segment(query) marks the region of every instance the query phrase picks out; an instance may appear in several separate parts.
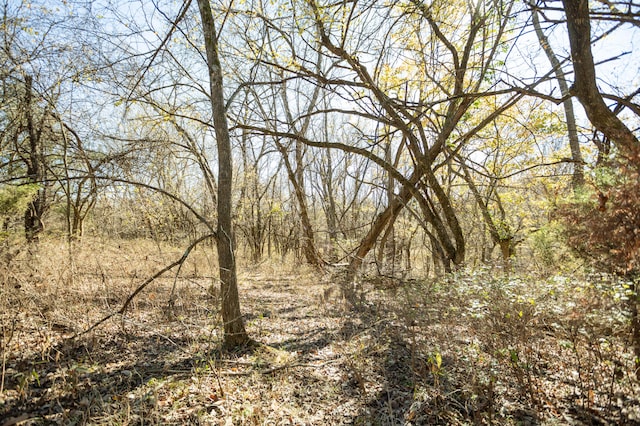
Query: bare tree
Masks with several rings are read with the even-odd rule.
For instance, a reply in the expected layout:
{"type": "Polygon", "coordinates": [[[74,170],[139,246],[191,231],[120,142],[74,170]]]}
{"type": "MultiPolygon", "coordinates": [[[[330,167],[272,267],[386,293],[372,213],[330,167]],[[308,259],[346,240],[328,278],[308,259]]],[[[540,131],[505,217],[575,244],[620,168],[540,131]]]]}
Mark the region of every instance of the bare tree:
{"type": "Polygon", "coordinates": [[[250,340],[245,330],[243,318],[240,309],[237,281],[235,251],[232,226],[232,177],[233,169],[230,136],[227,122],[223,90],[222,70],[218,53],[217,33],[209,0],[198,0],[198,4],[204,36],[210,84],[210,98],[218,152],[218,204],[217,248],[219,260],[219,271],[221,283],[222,311],[224,326],[224,342],[226,347],[236,347],[248,344],[250,340]]]}

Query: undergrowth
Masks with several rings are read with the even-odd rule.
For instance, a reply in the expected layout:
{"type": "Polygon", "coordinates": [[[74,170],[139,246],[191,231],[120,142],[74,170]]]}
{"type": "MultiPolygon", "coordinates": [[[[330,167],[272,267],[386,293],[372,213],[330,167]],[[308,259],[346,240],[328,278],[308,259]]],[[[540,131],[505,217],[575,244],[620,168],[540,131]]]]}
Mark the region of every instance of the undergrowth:
{"type": "Polygon", "coordinates": [[[264,345],[234,352],[222,352],[216,293],[215,263],[211,248],[198,248],[176,276],[175,271],[148,286],[126,312],[84,336],[73,337],[115,310],[140,283],[181,254],[179,249],[143,241],[87,240],[70,247],[66,242],[48,240],[36,247],[5,247],[5,261],[0,270],[0,307],[2,379],[0,394],[0,417],[8,424],[219,424],[223,425],[292,424],[452,425],[459,424],[637,424],[640,420],[640,390],[635,375],[625,300],[629,295],[629,284],[606,275],[541,277],[496,272],[480,268],[435,280],[373,278],[363,280],[364,302],[358,311],[345,305],[330,272],[323,275],[292,262],[285,266],[270,262],[240,268],[241,301],[249,334],[264,345]]]}

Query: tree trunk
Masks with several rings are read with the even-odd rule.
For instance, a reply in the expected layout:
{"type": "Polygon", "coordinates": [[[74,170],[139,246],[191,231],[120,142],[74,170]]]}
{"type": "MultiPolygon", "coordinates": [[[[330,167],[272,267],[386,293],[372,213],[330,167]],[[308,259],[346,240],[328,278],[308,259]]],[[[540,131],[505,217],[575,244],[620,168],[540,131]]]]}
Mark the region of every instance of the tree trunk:
{"type": "Polygon", "coordinates": [[[288,153],[285,146],[277,140],[275,142],[282,156],[289,179],[294,188],[294,192],[297,200],[300,211],[300,217],[302,228],[302,251],[308,264],[318,267],[324,264],[316,249],[314,235],[307,207],[303,185],[304,186],[302,165],[298,162],[302,161],[302,155],[300,149],[301,144],[296,143],[296,154],[297,168],[295,171],[288,157],[288,153]]]}
{"type": "Polygon", "coordinates": [[[338,224],[336,204],[334,195],[333,180],[333,167],[331,157],[331,153],[328,149],[327,152],[326,175],[320,178],[324,180],[327,203],[325,211],[329,239],[328,258],[330,262],[334,262],[337,259],[335,247],[338,236],[337,228],[338,224]]]}
{"type": "Polygon", "coordinates": [[[640,162],[640,148],[638,140],[630,129],[608,108],[597,86],[595,67],[591,46],[591,32],[588,0],[563,0],[566,17],[574,71],[574,83],[571,91],[582,104],[591,123],[607,137],[611,139],[637,166],[640,162]]]}
{"type": "MultiPolygon", "coordinates": [[[[565,114],[569,144],[573,162],[573,166],[572,185],[574,192],[584,185],[584,170],[578,136],[577,128],[572,99],[567,97],[563,103],[565,114]]],[[[567,82],[565,73],[562,69],[561,64],[554,52],[546,36],[542,30],[539,21],[538,12],[534,9],[532,12],[532,22],[540,44],[553,68],[562,96],[566,96],[570,92],[567,82]]]]}
{"type": "Polygon", "coordinates": [[[39,234],[43,231],[44,227],[42,219],[46,205],[46,187],[43,184],[44,179],[43,156],[43,147],[41,141],[41,132],[37,131],[34,121],[32,104],[33,100],[33,81],[32,76],[28,75],[25,78],[25,87],[24,110],[26,122],[26,129],[29,142],[29,156],[26,162],[28,179],[30,183],[39,184],[43,185],[37,192],[35,197],[29,204],[25,213],[25,234],[27,241],[34,242],[38,240],[39,234]]]}
{"type": "MultiPolygon", "coordinates": [[[[432,222],[438,232],[438,236],[444,246],[450,261],[456,266],[460,266],[464,263],[466,249],[464,235],[451,202],[450,198],[441,186],[431,168],[428,165],[425,169],[425,174],[429,187],[434,193],[442,210],[444,218],[453,238],[455,245],[450,244],[448,234],[443,230],[439,229],[439,226],[445,227],[440,220],[432,222]]],[[[435,218],[439,219],[434,207],[433,211],[435,218]]]]}
{"type": "MultiPolygon", "coordinates": [[[[407,202],[413,198],[413,193],[414,189],[404,185],[400,194],[391,201],[384,211],[377,216],[371,228],[365,237],[361,241],[355,253],[350,262],[348,272],[346,278],[346,285],[350,286],[358,270],[361,266],[365,257],[374,246],[379,236],[386,228],[389,221],[393,220],[401,211],[407,202]]],[[[414,184],[417,179],[415,174],[408,183],[414,184]]],[[[349,294],[348,292],[344,295],[348,298],[349,294]]]]}
{"type": "Polygon", "coordinates": [[[218,191],[217,210],[218,216],[217,239],[217,248],[219,260],[219,271],[221,283],[222,315],[224,326],[224,345],[228,348],[232,348],[245,345],[251,342],[245,330],[244,324],[240,309],[236,270],[234,242],[232,236],[232,155],[229,131],[225,113],[221,67],[218,54],[217,37],[214,21],[209,0],[198,0],[199,10],[202,22],[206,50],[211,92],[210,97],[217,145],[218,161],[218,191]]]}
{"type": "Polygon", "coordinates": [[[640,298],[638,294],[638,287],[639,281],[638,277],[631,277],[632,284],[631,289],[633,293],[633,296],[629,298],[628,303],[630,314],[630,324],[632,343],[633,350],[635,358],[635,371],[636,379],[640,381],[640,316],[638,311],[638,307],[640,303],[640,298]]]}
{"type": "MultiPolygon", "coordinates": [[[[295,151],[295,170],[289,159],[287,150],[281,142],[276,140],[277,146],[282,155],[287,171],[289,179],[294,187],[295,195],[299,205],[302,230],[302,236],[301,241],[303,254],[307,263],[316,267],[321,267],[324,263],[317,250],[315,240],[314,233],[307,205],[306,199],[304,177],[304,145],[298,140],[293,140],[295,151]]],[[[296,126],[288,103],[285,84],[285,90],[282,91],[282,99],[285,114],[294,133],[304,137],[310,124],[311,115],[309,113],[314,109],[317,102],[320,91],[320,86],[316,87],[311,97],[307,110],[307,116],[303,121],[299,129],[296,126]]],[[[321,56],[319,53],[319,58],[318,67],[320,67],[321,61],[321,56]]]]}

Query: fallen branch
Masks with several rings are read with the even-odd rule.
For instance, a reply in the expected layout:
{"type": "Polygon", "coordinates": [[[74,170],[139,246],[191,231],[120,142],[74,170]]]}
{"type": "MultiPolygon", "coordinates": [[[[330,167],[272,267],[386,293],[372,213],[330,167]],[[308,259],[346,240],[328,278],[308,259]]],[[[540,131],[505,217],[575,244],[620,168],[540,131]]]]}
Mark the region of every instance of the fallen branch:
{"type": "Polygon", "coordinates": [[[226,376],[248,376],[257,373],[261,375],[267,375],[272,374],[281,370],[300,367],[303,368],[321,368],[325,366],[334,363],[340,359],[335,359],[320,364],[298,363],[286,364],[266,369],[258,370],[236,372],[230,371],[224,371],[220,372],[221,375],[226,376]]]}
{"type": "Polygon", "coordinates": [[[188,257],[192,249],[196,247],[201,242],[211,238],[217,239],[217,235],[214,233],[210,233],[199,238],[190,244],[180,258],[167,266],[143,282],[126,300],[123,305],[119,310],[108,315],[103,318],[84,331],[77,333],[70,338],[74,339],[90,332],[108,320],[117,315],[122,315],[136,296],[149,284],[161,276],[168,271],[179,265],[182,266],[188,257]]]}
{"type": "MultiPolygon", "coordinates": [[[[254,369],[247,371],[219,371],[220,376],[235,377],[249,376],[254,374],[267,375],[272,374],[281,370],[297,368],[314,368],[312,369],[322,368],[326,366],[342,360],[342,358],[337,358],[318,364],[304,363],[302,362],[286,364],[264,369],[254,369]]],[[[192,369],[157,369],[150,372],[161,373],[167,373],[175,375],[182,375],[186,376],[194,374],[192,369]]],[[[259,364],[246,362],[234,362],[223,360],[220,361],[227,363],[232,363],[250,367],[258,367],[259,364]]],[[[145,372],[149,373],[150,369],[145,372]]]]}

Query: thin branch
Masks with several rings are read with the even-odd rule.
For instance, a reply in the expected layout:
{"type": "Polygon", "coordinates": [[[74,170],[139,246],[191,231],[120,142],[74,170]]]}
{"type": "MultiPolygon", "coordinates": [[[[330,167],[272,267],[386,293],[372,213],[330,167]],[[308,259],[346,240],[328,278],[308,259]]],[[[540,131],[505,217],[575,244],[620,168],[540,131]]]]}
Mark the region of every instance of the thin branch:
{"type": "Polygon", "coordinates": [[[181,257],[156,273],[151,277],[146,280],[128,297],[119,310],[108,315],[103,318],[84,331],[75,334],[71,339],[75,339],[92,331],[102,324],[118,314],[122,315],[126,310],[137,295],[149,284],[170,270],[179,265],[181,266],[185,262],[193,248],[194,248],[201,242],[211,238],[217,240],[217,236],[214,232],[203,236],[199,238],[189,245],[181,257]]]}
{"type": "Polygon", "coordinates": [[[148,64],[144,67],[140,76],[136,81],[131,90],[127,98],[128,102],[132,98],[133,94],[151,66],[162,49],[169,41],[181,20],[183,19],[187,12],[191,3],[191,0],[186,0],[183,6],[176,19],[172,24],[170,29],[161,43],[155,51],[150,59],[148,64]]]}
{"type": "MultiPolygon", "coordinates": [[[[467,166],[475,173],[479,175],[489,179],[502,180],[510,178],[522,173],[541,167],[547,167],[562,164],[570,164],[578,162],[570,158],[563,158],[557,161],[542,163],[538,163],[510,173],[502,176],[498,176],[490,175],[477,169],[477,168],[467,166]]],[[[465,159],[458,155],[453,155],[453,160],[462,165],[465,159]]],[[[473,161],[466,158],[466,161],[471,161],[472,164],[478,164],[473,161]]]]}

